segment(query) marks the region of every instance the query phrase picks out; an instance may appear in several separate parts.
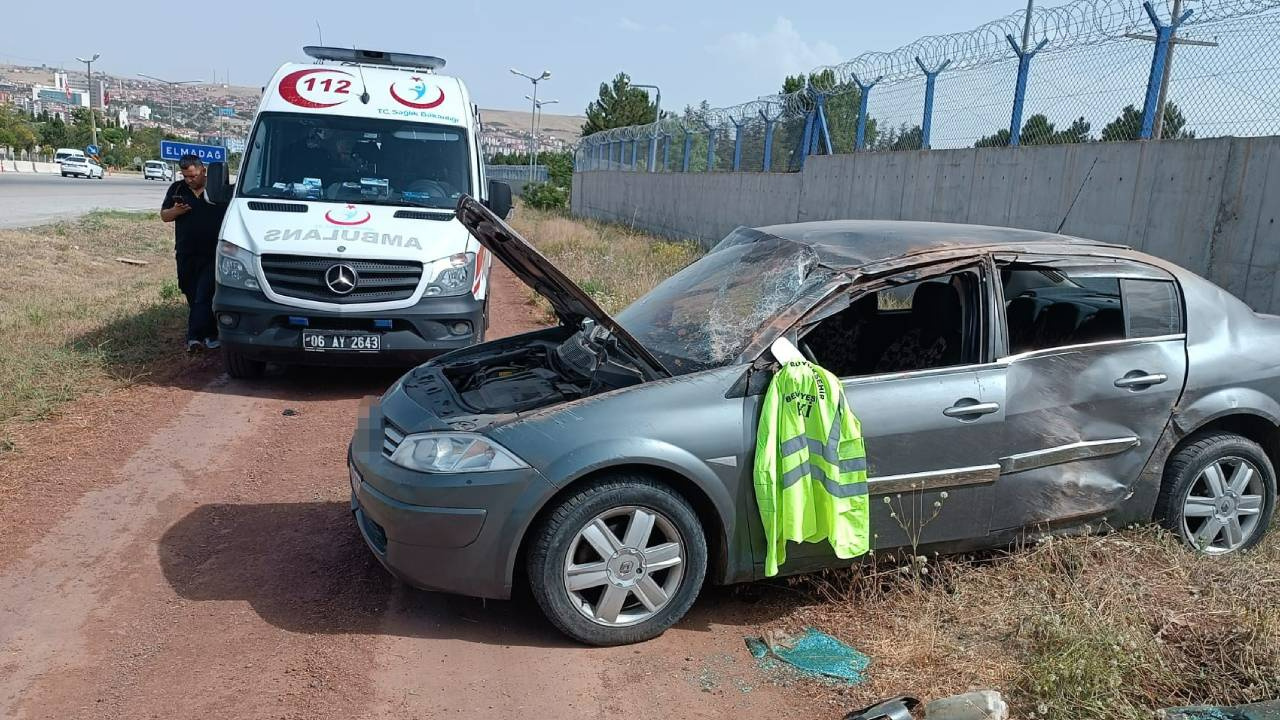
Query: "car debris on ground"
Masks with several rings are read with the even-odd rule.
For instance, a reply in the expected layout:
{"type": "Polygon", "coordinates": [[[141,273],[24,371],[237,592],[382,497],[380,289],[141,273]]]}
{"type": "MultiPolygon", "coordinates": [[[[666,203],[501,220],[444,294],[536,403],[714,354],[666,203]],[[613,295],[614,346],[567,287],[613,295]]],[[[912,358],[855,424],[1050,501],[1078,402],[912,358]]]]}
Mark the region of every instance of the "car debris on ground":
{"type": "Polygon", "coordinates": [[[865,671],[870,664],[869,657],[831,636],[812,628],[808,628],[798,637],[775,631],[766,632],[763,636],[746,638],[746,644],[752,655],[764,664],[779,661],[794,668],[804,674],[851,684],[858,684],[865,680],[865,671]]]}

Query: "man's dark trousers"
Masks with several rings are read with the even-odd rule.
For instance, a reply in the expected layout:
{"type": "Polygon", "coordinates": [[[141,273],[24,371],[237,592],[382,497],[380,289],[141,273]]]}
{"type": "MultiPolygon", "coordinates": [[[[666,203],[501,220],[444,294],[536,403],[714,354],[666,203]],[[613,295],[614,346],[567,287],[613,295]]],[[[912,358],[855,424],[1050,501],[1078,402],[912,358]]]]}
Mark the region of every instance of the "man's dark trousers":
{"type": "Polygon", "coordinates": [[[180,255],[176,257],[178,284],[180,289],[186,298],[190,309],[187,333],[187,340],[203,341],[217,338],[217,329],[212,308],[215,288],[214,258],[202,255],[180,255]]]}

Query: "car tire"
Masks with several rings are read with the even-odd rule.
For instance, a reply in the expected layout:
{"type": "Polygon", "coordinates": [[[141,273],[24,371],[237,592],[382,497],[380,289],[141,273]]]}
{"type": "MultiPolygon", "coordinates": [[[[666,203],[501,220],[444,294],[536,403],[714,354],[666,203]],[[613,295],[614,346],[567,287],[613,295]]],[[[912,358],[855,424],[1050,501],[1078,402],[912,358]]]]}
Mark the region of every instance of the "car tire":
{"type": "Polygon", "coordinates": [[[1156,505],[1155,518],[1162,526],[1173,532],[1191,548],[1213,556],[1247,550],[1257,545],[1265,536],[1275,508],[1277,491],[1275,470],[1264,450],[1251,440],[1231,432],[1208,432],[1190,438],[1170,459],[1165,468],[1163,485],[1156,505]]]}
{"type": "Polygon", "coordinates": [[[531,590],[546,617],[563,633],[583,643],[596,646],[629,645],[659,636],[686,614],[700,591],[707,567],[707,548],[703,527],[689,503],[674,490],[641,474],[618,474],[587,484],[556,505],[533,529],[526,565],[531,590]],[[648,538],[628,537],[628,530],[649,526],[648,538]],[[571,567],[581,586],[571,590],[571,567]],[[601,543],[614,551],[608,559],[599,548],[601,543]]]}
{"type": "Polygon", "coordinates": [[[255,379],[261,377],[265,370],[265,362],[251,359],[242,353],[232,350],[224,345],[222,351],[225,369],[229,376],[236,379],[255,379]]]}

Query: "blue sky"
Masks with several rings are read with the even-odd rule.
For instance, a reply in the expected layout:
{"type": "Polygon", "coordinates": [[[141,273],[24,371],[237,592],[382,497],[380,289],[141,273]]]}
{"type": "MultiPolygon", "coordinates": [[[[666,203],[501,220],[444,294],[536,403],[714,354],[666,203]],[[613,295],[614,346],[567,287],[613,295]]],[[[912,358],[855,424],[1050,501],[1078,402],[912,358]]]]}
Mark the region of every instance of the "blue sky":
{"type": "Polygon", "coordinates": [[[135,0],[121,18],[112,18],[101,1],[63,0],[57,7],[58,17],[78,19],[73,33],[50,19],[48,6],[31,2],[15,2],[5,11],[8,28],[29,28],[31,32],[6,33],[0,52],[0,62],[75,66],[74,54],[102,53],[98,67],[119,75],[145,73],[173,79],[229,79],[237,85],[262,85],[281,62],[303,60],[301,45],[317,43],[316,21],[320,22],[326,43],[439,55],[449,60],[446,72],[463,77],[481,107],[523,110],[530,83],[509,73],[512,65],[532,75],[549,68],[554,77],[540,85],[539,97],[560,100],[546,111],[580,113],[603,81],[624,70],[636,81],[661,85],[665,108],[679,108],[706,98],[714,105],[732,104],[776,91],[784,76],[874,50],[891,50],[922,35],[966,30],[1026,6],[1019,0],[918,0],[914,2],[849,2],[820,4],[723,0],[585,5],[577,1],[420,3],[413,10],[389,4],[326,0],[292,3],[234,0],[204,4],[135,0]],[[186,32],[203,39],[186,41],[186,32]]]}

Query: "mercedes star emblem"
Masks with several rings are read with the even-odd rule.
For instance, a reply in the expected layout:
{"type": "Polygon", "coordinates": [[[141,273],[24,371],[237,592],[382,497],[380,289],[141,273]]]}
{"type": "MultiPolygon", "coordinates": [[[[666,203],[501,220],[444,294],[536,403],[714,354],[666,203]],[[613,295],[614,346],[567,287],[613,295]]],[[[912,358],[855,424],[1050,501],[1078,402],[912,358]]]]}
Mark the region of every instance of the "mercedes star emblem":
{"type": "Polygon", "coordinates": [[[358,275],[352,266],[344,264],[335,264],[328,268],[325,274],[325,282],[329,289],[337,295],[347,295],[357,287],[358,275]]]}

